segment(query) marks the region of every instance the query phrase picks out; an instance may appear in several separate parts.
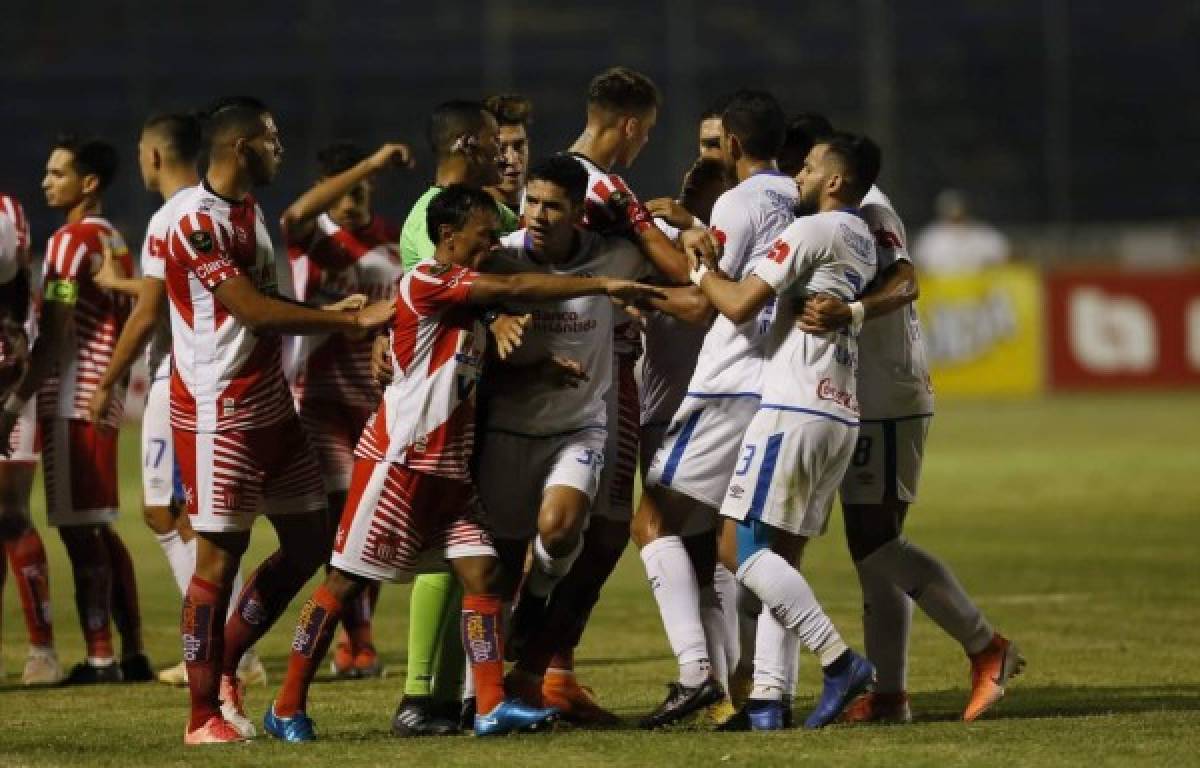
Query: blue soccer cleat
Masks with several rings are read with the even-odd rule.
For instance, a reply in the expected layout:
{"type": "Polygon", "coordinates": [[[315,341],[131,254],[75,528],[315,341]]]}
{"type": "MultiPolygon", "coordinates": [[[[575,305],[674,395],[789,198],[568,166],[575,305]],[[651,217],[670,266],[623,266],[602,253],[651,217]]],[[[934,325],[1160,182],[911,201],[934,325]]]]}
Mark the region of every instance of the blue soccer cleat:
{"type": "Polygon", "coordinates": [[[805,727],[811,729],[823,728],[835,720],[854,698],[865,691],[873,684],[875,677],[875,669],[869,660],[851,651],[847,651],[851,656],[850,663],[836,676],[825,675],[823,689],[816,706],[805,722],[805,727]]]}
{"type": "Polygon", "coordinates": [[[516,732],[533,732],[548,727],[558,719],[559,711],[554,708],[541,708],[529,706],[519,699],[511,698],[501,702],[489,714],[476,713],[474,720],[474,734],[479,737],[504,735],[516,732]]]}
{"type": "Polygon", "coordinates": [[[764,731],[781,730],[787,727],[790,719],[790,707],[786,707],[782,700],[761,700],[749,699],[746,706],[746,712],[751,730],[758,731],[764,731]]]}
{"type": "Polygon", "coordinates": [[[302,711],[297,712],[293,716],[285,718],[275,715],[273,702],[268,708],[264,716],[264,727],[267,733],[280,740],[287,742],[304,742],[317,740],[313,720],[302,711]]]}

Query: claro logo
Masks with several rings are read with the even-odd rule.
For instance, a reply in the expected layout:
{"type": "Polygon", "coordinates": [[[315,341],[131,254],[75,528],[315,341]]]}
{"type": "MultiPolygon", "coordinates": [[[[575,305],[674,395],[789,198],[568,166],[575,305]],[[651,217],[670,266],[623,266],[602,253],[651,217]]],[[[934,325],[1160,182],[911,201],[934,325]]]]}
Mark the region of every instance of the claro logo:
{"type": "MultiPolygon", "coordinates": [[[[1158,363],[1159,348],[1156,320],[1151,307],[1141,299],[1125,295],[1111,295],[1093,287],[1080,287],[1072,291],[1067,304],[1068,338],[1073,353],[1080,365],[1096,373],[1144,373],[1152,371],[1158,363]]],[[[1194,366],[1200,360],[1200,301],[1193,300],[1189,313],[1190,356],[1194,366]]]]}

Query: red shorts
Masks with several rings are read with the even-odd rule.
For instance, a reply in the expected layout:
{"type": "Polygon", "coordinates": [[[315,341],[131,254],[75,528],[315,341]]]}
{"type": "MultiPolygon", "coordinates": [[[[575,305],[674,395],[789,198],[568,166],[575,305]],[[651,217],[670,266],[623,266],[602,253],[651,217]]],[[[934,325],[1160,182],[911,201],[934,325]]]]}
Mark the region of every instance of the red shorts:
{"type": "Polygon", "coordinates": [[[81,420],[56,418],[41,420],[40,425],[43,441],[43,463],[48,522],[53,526],[64,527],[109,523],[116,520],[119,508],[117,473],[117,430],[81,420]]]}
{"type": "Polygon", "coordinates": [[[313,444],[327,493],[345,491],[349,488],[354,462],[354,449],[369,418],[374,413],[374,409],[320,400],[302,400],[299,412],[299,417],[313,444]]]}
{"type": "Polygon", "coordinates": [[[292,416],[276,424],[253,430],[231,430],[219,433],[200,433],[172,428],[176,460],[179,468],[183,494],[192,527],[198,531],[214,533],[250,530],[258,514],[275,515],[318,512],[326,507],[325,493],[312,447],[297,418],[292,416]]]}
{"type": "Polygon", "coordinates": [[[482,520],[482,511],[474,489],[469,483],[414,471],[400,464],[360,459],[355,462],[350,489],[337,532],[331,565],[345,571],[380,581],[402,581],[418,572],[444,569],[443,561],[474,556],[496,556],[491,536],[482,520]]]}

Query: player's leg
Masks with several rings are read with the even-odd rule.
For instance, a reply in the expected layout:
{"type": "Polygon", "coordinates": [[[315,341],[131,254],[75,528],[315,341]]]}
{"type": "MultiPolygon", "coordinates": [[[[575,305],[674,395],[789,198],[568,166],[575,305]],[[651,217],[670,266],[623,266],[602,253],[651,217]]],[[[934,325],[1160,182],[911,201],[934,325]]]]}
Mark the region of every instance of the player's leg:
{"type": "Polygon", "coordinates": [[[169,377],[152,382],[147,393],[141,428],[143,520],[154,534],[166,558],[181,594],[185,593],[195,566],[195,544],[191,542],[191,531],[184,521],[182,530],[177,518],[186,521],[186,515],[179,515],[172,507],[175,467],[173,443],[170,427],[169,400],[169,377]]]}
{"type": "MultiPolygon", "coordinates": [[[[29,516],[29,502],[36,465],[31,451],[16,454],[13,460],[0,460],[0,533],[6,558],[11,565],[14,583],[19,596],[29,640],[29,650],[21,681],[26,685],[59,683],[64,676],[55,651],[49,587],[49,570],[44,545],[29,516]]],[[[33,423],[31,419],[17,428],[32,432],[33,423]]],[[[32,434],[28,441],[32,446],[32,434]]]]}
{"type": "Polygon", "coordinates": [[[901,532],[909,503],[914,497],[928,419],[886,421],[874,426],[865,443],[861,435],[856,447],[854,463],[878,464],[883,483],[878,504],[861,504],[870,489],[854,485],[855,473],[853,465],[844,484],[844,514],[848,545],[862,584],[864,596],[864,625],[868,654],[877,654],[883,664],[876,710],[891,709],[892,719],[905,719],[908,704],[904,698],[907,657],[907,634],[912,602],[961,645],[972,662],[972,694],[963,718],[974,720],[999,699],[1009,678],[1019,672],[1024,662],[1017,648],[998,634],[949,569],[940,559],[908,541],[901,532]]]}

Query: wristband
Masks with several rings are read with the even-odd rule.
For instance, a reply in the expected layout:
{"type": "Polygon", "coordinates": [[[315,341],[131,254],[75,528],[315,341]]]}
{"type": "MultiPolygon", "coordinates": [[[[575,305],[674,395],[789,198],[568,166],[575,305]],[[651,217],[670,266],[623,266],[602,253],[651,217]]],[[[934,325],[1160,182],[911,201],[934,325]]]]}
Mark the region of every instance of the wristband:
{"type": "Polygon", "coordinates": [[[709,272],[708,266],[702,262],[697,267],[689,272],[691,280],[696,286],[700,286],[704,276],[709,272]]]}
{"type": "Polygon", "coordinates": [[[16,416],[20,414],[28,401],[20,398],[16,392],[12,392],[4,404],[3,412],[16,416]]]}
{"type": "Polygon", "coordinates": [[[861,330],[865,319],[865,308],[862,302],[856,301],[848,304],[851,314],[850,332],[856,336],[861,330]]]}

